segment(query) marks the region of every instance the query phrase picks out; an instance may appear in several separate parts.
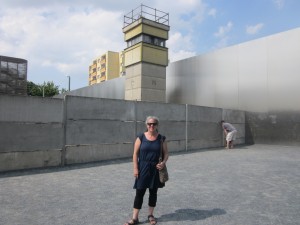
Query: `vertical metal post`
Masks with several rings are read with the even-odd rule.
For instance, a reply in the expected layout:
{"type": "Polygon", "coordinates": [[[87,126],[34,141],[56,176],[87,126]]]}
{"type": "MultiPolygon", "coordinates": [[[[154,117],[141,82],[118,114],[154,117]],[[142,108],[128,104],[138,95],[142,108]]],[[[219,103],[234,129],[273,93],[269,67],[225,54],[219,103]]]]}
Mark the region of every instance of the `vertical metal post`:
{"type": "Polygon", "coordinates": [[[67,75],[68,79],[68,91],[70,91],[70,85],[71,79],[69,75],[67,75]]]}
{"type": "Polygon", "coordinates": [[[186,134],[185,139],[185,150],[188,151],[188,141],[189,137],[188,130],[188,104],[186,104],[185,107],[186,119],[185,117],[186,122],[185,127],[186,125],[185,130],[185,136],[186,134]]]}

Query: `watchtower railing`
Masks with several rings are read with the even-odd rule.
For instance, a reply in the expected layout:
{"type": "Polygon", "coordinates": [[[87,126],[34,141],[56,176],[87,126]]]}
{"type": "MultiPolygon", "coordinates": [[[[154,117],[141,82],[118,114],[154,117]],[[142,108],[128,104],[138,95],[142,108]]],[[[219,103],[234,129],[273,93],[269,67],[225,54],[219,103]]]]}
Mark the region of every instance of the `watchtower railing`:
{"type": "Polygon", "coordinates": [[[149,7],[145,5],[141,4],[142,5],[134,9],[130,12],[128,14],[124,15],[124,22],[123,27],[125,27],[131,24],[136,21],[140,18],[145,18],[158,23],[163,24],[168,26],[169,24],[169,14],[165,12],[149,7]]]}

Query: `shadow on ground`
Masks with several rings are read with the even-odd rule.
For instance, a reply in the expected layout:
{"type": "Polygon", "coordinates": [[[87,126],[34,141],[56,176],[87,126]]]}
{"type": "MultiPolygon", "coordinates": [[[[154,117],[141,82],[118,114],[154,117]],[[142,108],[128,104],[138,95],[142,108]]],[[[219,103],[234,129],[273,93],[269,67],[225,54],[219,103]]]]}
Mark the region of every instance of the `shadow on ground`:
{"type": "Polygon", "coordinates": [[[227,213],[226,212],[225,210],[216,208],[216,209],[209,210],[189,209],[179,209],[174,212],[175,213],[165,214],[158,218],[160,222],[177,221],[194,221],[203,220],[210,217],[219,215],[223,215],[227,213]]]}

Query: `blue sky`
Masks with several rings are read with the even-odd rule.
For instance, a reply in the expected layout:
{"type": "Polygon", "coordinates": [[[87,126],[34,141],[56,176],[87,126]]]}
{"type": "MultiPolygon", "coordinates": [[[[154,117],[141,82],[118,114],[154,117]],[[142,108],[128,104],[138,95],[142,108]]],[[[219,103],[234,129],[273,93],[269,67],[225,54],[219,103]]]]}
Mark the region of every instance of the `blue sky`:
{"type": "Polygon", "coordinates": [[[41,85],[45,81],[52,81],[61,88],[67,89],[68,85],[67,75],[71,76],[71,89],[77,89],[88,85],[88,68],[93,59],[108,51],[121,51],[126,47],[123,37],[122,29],[123,25],[123,16],[135,8],[143,4],[160,10],[169,13],[170,23],[169,39],[166,44],[169,49],[169,58],[171,62],[206,53],[219,49],[300,27],[300,0],[147,0],[143,1],[129,0],[54,0],[50,1],[42,0],[0,0],[0,55],[22,58],[28,60],[28,80],[41,85]]]}

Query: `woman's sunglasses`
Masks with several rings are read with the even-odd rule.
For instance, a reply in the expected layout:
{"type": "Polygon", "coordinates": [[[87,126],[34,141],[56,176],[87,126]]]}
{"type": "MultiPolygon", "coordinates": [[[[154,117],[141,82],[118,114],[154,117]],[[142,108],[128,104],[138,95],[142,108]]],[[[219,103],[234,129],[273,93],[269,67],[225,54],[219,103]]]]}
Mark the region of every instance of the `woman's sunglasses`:
{"type": "Polygon", "coordinates": [[[148,126],[156,126],[158,124],[156,123],[147,123],[148,126]]]}

